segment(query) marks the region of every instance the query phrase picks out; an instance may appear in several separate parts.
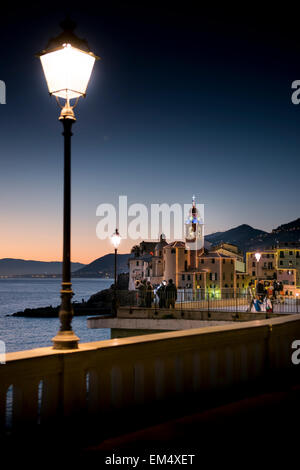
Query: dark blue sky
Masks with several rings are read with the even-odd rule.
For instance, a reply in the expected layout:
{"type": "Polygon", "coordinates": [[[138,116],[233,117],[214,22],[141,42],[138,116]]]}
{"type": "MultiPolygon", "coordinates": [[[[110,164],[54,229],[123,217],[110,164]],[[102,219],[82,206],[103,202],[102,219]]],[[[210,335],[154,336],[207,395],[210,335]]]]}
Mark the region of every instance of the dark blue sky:
{"type": "MultiPolygon", "coordinates": [[[[243,223],[267,230],[299,217],[300,106],[291,104],[291,82],[300,78],[300,42],[297,38],[297,23],[287,11],[236,10],[213,8],[200,12],[189,2],[179,8],[168,2],[162,6],[154,2],[145,7],[133,2],[111,2],[109,6],[87,4],[87,12],[76,6],[70,12],[78,25],[77,34],[87,39],[91,47],[103,60],[96,64],[86,98],[79,103],[76,112],[78,120],[74,128],[73,151],[73,261],[90,261],[111,248],[95,238],[96,208],[102,202],[116,203],[119,194],[127,194],[129,203],[176,202],[187,203],[195,193],[198,201],[205,204],[206,232],[224,230],[243,223]]],[[[0,105],[1,145],[0,191],[1,257],[17,257],[41,259],[59,259],[61,250],[62,148],[61,126],[57,119],[59,112],[55,100],[49,97],[39,61],[33,55],[45,46],[49,38],[59,33],[58,23],[66,13],[54,3],[51,12],[37,3],[17,11],[8,7],[2,18],[0,55],[1,59],[0,77],[7,85],[7,105],[0,105]]],[[[123,251],[127,251],[129,244],[123,243],[123,251]]]]}

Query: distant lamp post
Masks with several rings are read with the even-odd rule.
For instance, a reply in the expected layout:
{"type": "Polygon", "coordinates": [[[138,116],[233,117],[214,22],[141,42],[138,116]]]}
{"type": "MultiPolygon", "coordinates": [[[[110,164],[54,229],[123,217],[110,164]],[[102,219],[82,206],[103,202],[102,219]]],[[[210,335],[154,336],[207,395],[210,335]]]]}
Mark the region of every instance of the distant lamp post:
{"type": "Polygon", "coordinates": [[[111,241],[114,247],[114,254],[115,252],[114,261],[114,294],[113,311],[116,316],[117,310],[117,251],[121,241],[121,237],[120,236],[117,227],[114,233],[111,237],[111,241]]]}
{"type": "Polygon", "coordinates": [[[261,258],[261,253],[257,252],[256,254],[255,252],[256,263],[257,261],[256,266],[256,276],[258,280],[258,265],[261,258]]]}
{"type": "Polygon", "coordinates": [[[78,338],[72,330],[73,309],[71,300],[73,295],[71,280],[71,254],[70,250],[71,222],[71,147],[72,125],[76,120],[73,109],[77,104],[80,97],[85,97],[88,84],[95,61],[98,57],[91,52],[86,41],[77,37],[73,31],[77,25],[68,19],[61,23],[63,32],[58,36],[50,40],[45,50],[38,54],[41,62],[50,95],[54,95],[58,103],[62,108],[59,119],[63,125],[64,147],[64,204],[63,227],[63,263],[62,274],[61,305],[59,313],[60,323],[60,330],[53,339],[54,349],[78,349],[78,338]],[[76,100],[72,105],[71,100],[76,100]],[[62,105],[59,100],[62,99],[62,105]]]}

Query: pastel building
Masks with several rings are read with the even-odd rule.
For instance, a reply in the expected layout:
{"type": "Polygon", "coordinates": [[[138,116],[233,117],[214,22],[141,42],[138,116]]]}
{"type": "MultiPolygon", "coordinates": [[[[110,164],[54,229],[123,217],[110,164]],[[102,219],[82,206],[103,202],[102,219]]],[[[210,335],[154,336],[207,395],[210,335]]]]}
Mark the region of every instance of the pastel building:
{"type": "Polygon", "coordinates": [[[275,249],[256,251],[246,252],[246,269],[249,275],[256,279],[272,280],[276,278],[277,268],[277,252],[275,249]],[[260,257],[256,257],[257,253],[259,253],[260,257]]]}

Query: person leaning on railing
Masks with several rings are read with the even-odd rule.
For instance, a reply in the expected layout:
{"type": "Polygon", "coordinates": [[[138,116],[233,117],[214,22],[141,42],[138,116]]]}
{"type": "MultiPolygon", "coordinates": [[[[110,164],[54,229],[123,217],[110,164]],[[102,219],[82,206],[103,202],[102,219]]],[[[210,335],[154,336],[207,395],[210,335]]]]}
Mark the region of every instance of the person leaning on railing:
{"type": "Polygon", "coordinates": [[[172,279],[170,279],[168,284],[166,287],[166,304],[167,308],[171,308],[169,307],[175,308],[175,303],[177,299],[177,289],[172,279]]]}

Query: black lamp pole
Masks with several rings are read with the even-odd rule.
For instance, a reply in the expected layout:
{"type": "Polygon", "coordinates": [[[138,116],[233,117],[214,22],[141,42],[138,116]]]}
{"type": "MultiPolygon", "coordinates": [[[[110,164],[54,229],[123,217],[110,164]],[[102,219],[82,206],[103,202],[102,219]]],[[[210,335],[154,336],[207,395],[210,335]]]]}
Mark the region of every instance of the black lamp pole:
{"type": "Polygon", "coordinates": [[[72,330],[72,320],[74,313],[72,303],[72,298],[73,294],[71,280],[71,147],[72,125],[76,120],[73,112],[68,103],[62,111],[60,118],[63,125],[64,147],[64,202],[63,225],[63,260],[62,273],[61,296],[61,305],[59,313],[60,323],[60,329],[56,336],[52,339],[54,345],[54,349],[77,349],[79,339],[72,330]]]}
{"type": "Polygon", "coordinates": [[[115,255],[114,272],[114,313],[116,316],[117,310],[117,248],[115,248],[115,255]]]}

